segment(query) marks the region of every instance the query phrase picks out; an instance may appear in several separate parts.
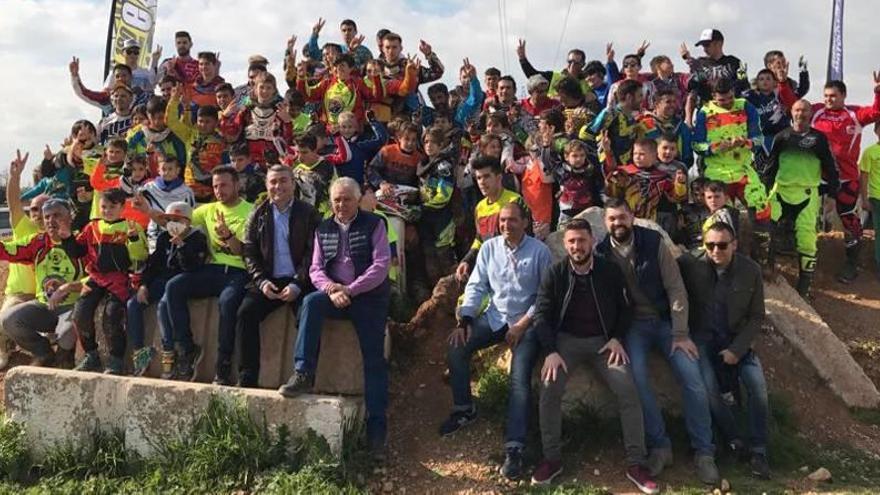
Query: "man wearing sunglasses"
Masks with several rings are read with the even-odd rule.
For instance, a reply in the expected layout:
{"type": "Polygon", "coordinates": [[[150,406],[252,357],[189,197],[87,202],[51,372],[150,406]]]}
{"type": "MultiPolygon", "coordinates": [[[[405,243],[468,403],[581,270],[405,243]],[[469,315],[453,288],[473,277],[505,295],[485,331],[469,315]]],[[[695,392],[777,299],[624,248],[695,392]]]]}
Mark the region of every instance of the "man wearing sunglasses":
{"type": "MultiPolygon", "coordinates": [[[[139,62],[142,48],[139,42],[134,39],[129,39],[124,42],[123,48],[124,60],[124,64],[132,69],[132,74],[131,87],[138,90],[149,93],[153,92],[157,79],[156,67],[158,63],[158,58],[161,53],[160,47],[151,56],[151,68],[140,67],[139,62]]],[[[105,88],[112,88],[114,84],[113,76],[111,72],[105,82],[105,88]]]]}
{"type": "Polygon", "coordinates": [[[566,64],[565,68],[560,71],[554,71],[550,70],[540,71],[534,68],[528,59],[526,53],[526,40],[520,39],[516,50],[520,65],[524,73],[527,77],[531,77],[537,74],[541,75],[550,82],[548,95],[554,98],[558,95],[556,87],[559,81],[567,77],[571,77],[577,80],[580,84],[584,94],[593,92],[590,85],[585,79],[586,75],[584,71],[586,64],[586,56],[583,50],[575,48],[569,51],[567,55],[566,64]]]}
{"type": "Polygon", "coordinates": [[[737,455],[744,451],[745,445],[740,434],[731,407],[739,398],[741,381],[748,393],[748,411],[750,467],[756,477],[768,480],[770,473],[767,459],[768,407],[767,387],[761,364],[751,347],[755,337],[759,334],[765,311],[761,270],[757,263],[745,256],[736,253],[737,243],[733,227],[719,221],[710,227],[704,237],[705,252],[698,257],[686,254],[678,259],[689,296],[689,321],[692,334],[698,346],[700,369],[706,389],[713,418],[730,449],[737,455]]]}

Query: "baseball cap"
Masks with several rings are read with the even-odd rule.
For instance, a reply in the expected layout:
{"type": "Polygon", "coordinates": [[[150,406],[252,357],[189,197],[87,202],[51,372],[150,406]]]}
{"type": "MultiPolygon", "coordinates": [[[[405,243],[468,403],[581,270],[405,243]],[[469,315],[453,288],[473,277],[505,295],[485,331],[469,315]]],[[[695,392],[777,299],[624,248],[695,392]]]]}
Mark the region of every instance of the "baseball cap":
{"type": "Polygon", "coordinates": [[[701,46],[709,43],[713,41],[724,41],[724,36],[720,31],[716,29],[704,29],[701,33],[699,41],[694,46],[701,46]]]}
{"type": "Polygon", "coordinates": [[[123,45],[123,51],[130,50],[128,49],[134,48],[141,49],[141,45],[140,44],[137,40],[133,39],[126,39],[123,45]]]}
{"type": "Polygon", "coordinates": [[[175,218],[191,220],[192,214],[192,208],[187,202],[179,201],[169,203],[165,210],[165,217],[171,219],[175,219],[175,218]]]}

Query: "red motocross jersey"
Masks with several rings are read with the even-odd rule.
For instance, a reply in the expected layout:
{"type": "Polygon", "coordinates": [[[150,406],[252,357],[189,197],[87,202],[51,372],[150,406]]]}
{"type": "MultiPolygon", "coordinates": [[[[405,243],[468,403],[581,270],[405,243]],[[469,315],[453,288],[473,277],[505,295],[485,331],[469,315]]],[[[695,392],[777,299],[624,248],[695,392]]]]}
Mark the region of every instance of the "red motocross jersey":
{"type": "Polygon", "coordinates": [[[841,181],[857,181],[859,177],[858,161],[860,154],[860,147],[862,130],[864,126],[880,119],[880,93],[875,92],[873,106],[847,106],[839,110],[828,109],[822,104],[814,104],[813,109],[814,113],[811,125],[826,136],[838,166],[841,181]]]}

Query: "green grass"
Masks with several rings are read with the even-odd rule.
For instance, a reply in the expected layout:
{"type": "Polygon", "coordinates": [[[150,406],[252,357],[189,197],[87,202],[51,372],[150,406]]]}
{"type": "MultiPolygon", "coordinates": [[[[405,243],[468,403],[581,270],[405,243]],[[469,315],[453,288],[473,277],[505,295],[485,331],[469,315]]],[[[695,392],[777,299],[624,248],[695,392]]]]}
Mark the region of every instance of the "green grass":
{"type": "Polygon", "coordinates": [[[363,493],[367,464],[357,428],[349,428],[345,438],[342,457],[338,459],[331,455],[327,443],[313,432],[295,440],[285,428],[271,430],[265,422],[252,419],[243,404],[230,405],[215,399],[187,433],[175,439],[163,439],[156,442],[157,455],[143,459],[125,450],[123,434],[95,432],[86,446],[59,445],[36,463],[31,462],[22,428],[7,420],[0,424],[0,494],[43,493],[81,495],[154,493],[185,494],[248,492],[269,493],[337,493],[350,494],[363,493]]]}
{"type": "Polygon", "coordinates": [[[507,371],[497,366],[488,366],[479,376],[474,390],[476,398],[475,399],[478,410],[481,416],[487,419],[505,421],[506,415],[510,380],[507,371]]]}

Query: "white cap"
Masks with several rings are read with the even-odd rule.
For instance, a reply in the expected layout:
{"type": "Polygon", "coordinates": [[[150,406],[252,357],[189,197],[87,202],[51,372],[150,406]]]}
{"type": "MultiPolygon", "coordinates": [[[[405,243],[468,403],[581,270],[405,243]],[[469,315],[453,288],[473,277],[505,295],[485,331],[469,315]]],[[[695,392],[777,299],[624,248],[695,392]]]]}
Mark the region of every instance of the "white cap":
{"type": "Polygon", "coordinates": [[[137,40],[133,39],[126,39],[123,45],[123,51],[127,50],[131,48],[136,48],[140,49],[141,47],[140,43],[137,40]]]}
{"type": "Polygon", "coordinates": [[[192,207],[188,203],[181,201],[176,201],[168,204],[165,210],[165,215],[177,217],[182,218],[191,219],[192,215],[192,207]]]}

